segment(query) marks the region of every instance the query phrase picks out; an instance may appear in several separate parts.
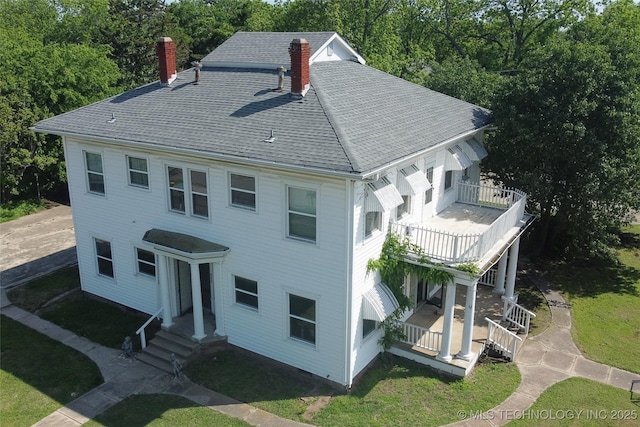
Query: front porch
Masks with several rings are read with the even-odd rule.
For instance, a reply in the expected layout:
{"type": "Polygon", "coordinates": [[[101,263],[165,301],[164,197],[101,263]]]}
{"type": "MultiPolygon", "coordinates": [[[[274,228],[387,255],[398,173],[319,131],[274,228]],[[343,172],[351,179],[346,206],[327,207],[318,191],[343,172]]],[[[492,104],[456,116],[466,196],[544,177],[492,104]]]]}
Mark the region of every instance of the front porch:
{"type": "Polygon", "coordinates": [[[450,355],[456,355],[448,360],[442,357],[443,341],[443,331],[447,329],[445,325],[445,309],[428,303],[420,304],[402,325],[407,339],[397,343],[390,349],[390,353],[410,359],[456,376],[465,377],[476,364],[486,345],[489,335],[493,344],[503,347],[505,356],[513,360],[528,331],[524,326],[519,334],[505,330],[507,326],[515,326],[514,313],[523,314],[528,318],[520,323],[528,324],[530,317],[535,315],[508,299],[506,300],[493,286],[477,285],[475,296],[475,310],[471,335],[470,358],[465,350],[464,338],[465,332],[465,309],[468,305],[467,300],[468,291],[466,286],[456,286],[455,299],[453,305],[453,317],[450,328],[450,355]],[[503,320],[505,309],[508,313],[507,320],[503,320]]]}

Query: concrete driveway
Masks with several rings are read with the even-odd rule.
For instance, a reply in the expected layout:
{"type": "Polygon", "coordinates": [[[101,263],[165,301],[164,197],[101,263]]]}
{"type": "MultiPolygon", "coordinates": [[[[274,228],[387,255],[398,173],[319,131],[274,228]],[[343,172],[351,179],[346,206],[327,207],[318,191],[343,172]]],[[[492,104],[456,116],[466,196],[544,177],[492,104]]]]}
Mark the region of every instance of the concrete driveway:
{"type": "Polygon", "coordinates": [[[0,288],[6,289],[23,283],[37,277],[45,275],[62,267],[77,263],[76,246],[75,237],[70,206],[58,205],[49,209],[4,223],[0,224],[0,288]]]}

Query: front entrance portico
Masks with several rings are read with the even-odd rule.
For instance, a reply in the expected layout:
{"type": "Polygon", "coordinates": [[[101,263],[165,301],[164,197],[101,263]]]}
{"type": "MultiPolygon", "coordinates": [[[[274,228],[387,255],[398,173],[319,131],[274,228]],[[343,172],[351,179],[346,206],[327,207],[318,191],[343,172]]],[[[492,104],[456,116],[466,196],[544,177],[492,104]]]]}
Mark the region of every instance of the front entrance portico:
{"type": "MultiPolygon", "coordinates": [[[[151,229],[144,234],[143,241],[152,244],[157,257],[160,298],[162,309],[162,328],[169,328],[173,323],[173,313],[177,316],[181,315],[185,309],[193,309],[193,339],[200,341],[206,337],[204,325],[204,314],[202,296],[202,287],[201,275],[203,271],[201,265],[208,264],[212,267],[213,284],[216,277],[221,278],[219,269],[229,248],[194,236],[158,229],[151,229]],[[191,301],[181,301],[189,297],[191,301]]],[[[214,285],[211,297],[216,305],[211,307],[219,319],[222,319],[222,296],[216,297],[217,290],[214,285]]],[[[221,320],[217,324],[216,334],[224,334],[224,325],[221,320]]]]}

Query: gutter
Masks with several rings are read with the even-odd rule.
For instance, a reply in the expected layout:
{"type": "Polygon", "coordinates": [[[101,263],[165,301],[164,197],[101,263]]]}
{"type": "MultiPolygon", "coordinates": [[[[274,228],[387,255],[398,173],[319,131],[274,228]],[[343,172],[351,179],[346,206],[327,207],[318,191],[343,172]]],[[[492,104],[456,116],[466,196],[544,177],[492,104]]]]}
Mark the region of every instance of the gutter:
{"type": "Polygon", "coordinates": [[[40,129],[33,126],[28,129],[35,132],[73,138],[100,143],[106,143],[126,147],[131,147],[149,151],[156,151],[197,157],[233,163],[263,167],[285,171],[298,172],[344,179],[363,181],[377,180],[385,170],[414,160],[431,151],[435,150],[456,140],[471,136],[492,126],[488,124],[480,128],[472,130],[448,139],[438,144],[415,153],[409,157],[402,158],[385,164],[369,172],[345,172],[322,169],[316,167],[287,165],[269,161],[246,158],[230,155],[210,153],[194,150],[183,149],[177,147],[159,146],[150,144],[99,136],[92,136],[71,132],[63,132],[52,130],[40,129]]]}

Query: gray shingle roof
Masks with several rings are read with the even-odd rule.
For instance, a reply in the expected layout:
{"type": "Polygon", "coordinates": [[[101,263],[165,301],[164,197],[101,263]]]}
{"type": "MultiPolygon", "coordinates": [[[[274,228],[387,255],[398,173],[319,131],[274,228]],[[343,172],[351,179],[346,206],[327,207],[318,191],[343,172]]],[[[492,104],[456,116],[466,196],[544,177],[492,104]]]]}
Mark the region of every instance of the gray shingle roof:
{"type": "Polygon", "coordinates": [[[276,66],[287,66],[290,62],[288,49],[291,41],[297,38],[305,38],[309,43],[312,56],[325,43],[337,33],[333,32],[263,32],[259,33],[251,32],[237,32],[213,51],[203,58],[202,63],[225,63],[272,64],[276,66]]]}
{"type": "MultiPolygon", "coordinates": [[[[162,86],[157,82],[37,123],[34,127],[36,131],[114,141],[118,143],[202,153],[207,157],[228,158],[241,162],[264,162],[285,167],[306,167],[328,172],[363,174],[488,124],[490,119],[487,110],[427,89],[355,62],[332,61],[312,64],[311,69],[311,89],[301,101],[288,93],[289,78],[282,93],[272,91],[277,85],[277,74],[275,70],[203,67],[200,84],[193,85],[193,71],[181,72],[172,86],[162,86]],[[265,142],[273,129],[275,142],[265,142]],[[113,113],[116,121],[109,123],[113,113]]],[[[284,53],[291,39],[289,33],[286,37],[284,53]]]]}

